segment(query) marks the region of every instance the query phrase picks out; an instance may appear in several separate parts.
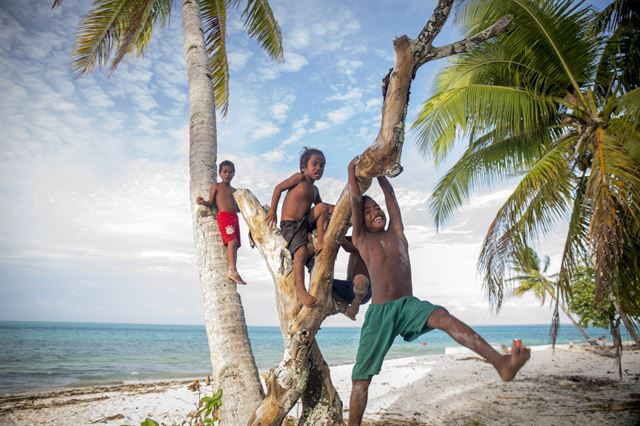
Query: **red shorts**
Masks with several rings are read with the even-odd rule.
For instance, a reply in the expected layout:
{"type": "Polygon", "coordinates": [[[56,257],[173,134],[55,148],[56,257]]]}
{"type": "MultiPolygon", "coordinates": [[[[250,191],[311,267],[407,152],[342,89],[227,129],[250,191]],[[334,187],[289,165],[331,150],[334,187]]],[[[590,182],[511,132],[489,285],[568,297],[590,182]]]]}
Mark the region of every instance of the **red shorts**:
{"type": "Polygon", "coordinates": [[[240,245],[240,231],[239,226],[238,215],[234,212],[219,211],[217,216],[217,220],[221,234],[224,245],[227,245],[229,241],[236,239],[238,243],[238,248],[240,245]]]}

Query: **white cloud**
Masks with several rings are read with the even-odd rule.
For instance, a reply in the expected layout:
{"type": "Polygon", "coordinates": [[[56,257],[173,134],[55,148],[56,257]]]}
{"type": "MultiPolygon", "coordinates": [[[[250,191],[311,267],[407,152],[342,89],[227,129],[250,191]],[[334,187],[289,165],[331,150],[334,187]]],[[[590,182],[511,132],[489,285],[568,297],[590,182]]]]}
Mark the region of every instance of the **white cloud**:
{"type": "Polygon", "coordinates": [[[252,52],[246,50],[242,51],[235,49],[227,54],[229,61],[229,65],[230,71],[238,71],[242,69],[247,63],[249,59],[253,54],[252,52]]]}
{"type": "Polygon", "coordinates": [[[256,141],[262,139],[268,138],[278,133],[279,133],[280,129],[272,123],[268,122],[270,123],[265,123],[256,128],[252,130],[251,135],[251,140],[256,141]]]}
{"type": "Polygon", "coordinates": [[[268,161],[272,162],[281,161],[285,158],[284,152],[279,150],[273,150],[262,154],[262,157],[268,161]]]}
{"type": "Polygon", "coordinates": [[[338,69],[346,76],[351,80],[349,81],[354,81],[354,74],[359,68],[363,66],[363,61],[355,59],[349,59],[343,58],[338,60],[337,65],[338,69]]]}
{"type": "Polygon", "coordinates": [[[303,68],[307,63],[308,65],[308,61],[304,56],[291,52],[285,56],[285,60],[283,68],[283,71],[288,72],[296,72],[303,68]]]}
{"type": "Polygon", "coordinates": [[[353,116],[355,112],[352,107],[348,106],[344,106],[332,111],[327,113],[327,117],[330,122],[334,124],[339,124],[344,122],[353,116]]]}
{"type": "Polygon", "coordinates": [[[363,89],[356,87],[354,87],[344,93],[339,93],[326,98],[327,100],[332,101],[343,101],[341,102],[357,101],[361,99],[363,95],[363,89]]]}
{"type": "Polygon", "coordinates": [[[382,102],[381,98],[375,98],[368,100],[366,103],[366,109],[376,109],[381,107],[382,106],[382,102]]]}
{"type": "Polygon", "coordinates": [[[272,106],[271,110],[275,119],[281,122],[286,120],[287,114],[296,98],[294,94],[289,93],[273,97],[277,99],[275,104],[272,106]]]}
{"type": "Polygon", "coordinates": [[[310,36],[307,30],[300,28],[294,30],[290,33],[289,37],[285,39],[288,43],[289,47],[295,49],[302,49],[306,48],[309,44],[310,36]]]}

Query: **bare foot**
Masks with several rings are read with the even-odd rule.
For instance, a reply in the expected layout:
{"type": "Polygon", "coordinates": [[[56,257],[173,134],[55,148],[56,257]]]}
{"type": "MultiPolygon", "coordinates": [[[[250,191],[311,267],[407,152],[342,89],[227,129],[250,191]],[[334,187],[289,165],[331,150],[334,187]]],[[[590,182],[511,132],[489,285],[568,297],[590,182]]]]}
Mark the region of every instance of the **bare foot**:
{"type": "Polygon", "coordinates": [[[314,242],[315,253],[318,254],[322,251],[323,247],[323,242],[317,239],[314,242]]]}
{"type": "Polygon", "coordinates": [[[227,277],[236,283],[241,285],[245,285],[247,284],[241,277],[237,271],[228,271],[227,273],[227,277]]]}
{"type": "Polygon", "coordinates": [[[356,305],[352,304],[345,310],[344,314],[349,318],[354,321],[356,320],[356,316],[359,311],[359,305],[356,305]]]}
{"type": "Polygon", "coordinates": [[[511,353],[503,356],[499,364],[496,368],[503,381],[511,381],[522,367],[530,358],[530,349],[523,346],[520,339],[514,339],[512,344],[511,353]]]}
{"type": "Polygon", "coordinates": [[[307,293],[306,293],[301,296],[301,301],[304,306],[311,308],[317,306],[318,304],[317,300],[314,297],[307,293]]]}

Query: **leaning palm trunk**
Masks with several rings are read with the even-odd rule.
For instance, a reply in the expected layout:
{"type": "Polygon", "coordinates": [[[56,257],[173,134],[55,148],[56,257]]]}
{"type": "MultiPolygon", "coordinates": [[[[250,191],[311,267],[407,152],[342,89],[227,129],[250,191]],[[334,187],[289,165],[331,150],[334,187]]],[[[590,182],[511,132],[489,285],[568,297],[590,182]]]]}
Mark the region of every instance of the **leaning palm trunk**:
{"type": "MultiPolygon", "coordinates": [[[[323,371],[326,367],[319,357],[315,337],[320,325],[327,316],[336,310],[331,293],[334,265],[340,242],[348,229],[351,213],[350,196],[345,188],[337,202],[324,239],[324,246],[315,263],[310,282],[310,292],[320,302],[317,308],[300,307],[296,297],[292,274],[285,278],[288,268],[282,260],[284,251],[283,241],[265,256],[268,264],[275,264],[281,271],[277,273],[271,268],[278,291],[278,310],[285,339],[285,353],[279,366],[271,370],[266,378],[267,394],[263,402],[256,410],[250,422],[254,425],[279,425],[296,402],[304,395],[303,401],[318,401],[303,414],[300,423],[311,425],[323,424],[327,425],[342,424],[341,403],[330,383],[330,376],[323,371]],[[323,377],[323,389],[312,398],[309,385],[310,377],[323,377]],[[311,366],[319,370],[310,371],[311,366]]],[[[501,19],[488,29],[469,39],[435,49],[431,44],[448,18],[453,0],[440,0],[427,24],[417,39],[413,40],[404,35],[395,40],[396,64],[384,80],[383,91],[384,101],[380,131],[374,142],[362,154],[357,165],[357,173],[361,190],[366,190],[373,178],[380,175],[397,176],[402,170],[400,159],[404,137],[405,121],[411,82],[418,68],[428,61],[466,51],[481,42],[505,30],[511,20],[510,15],[501,19]]],[[[248,207],[243,195],[237,194],[237,199],[245,216],[258,217],[258,224],[248,224],[253,232],[264,228],[264,209],[256,202],[257,207],[248,207]]],[[[259,247],[272,244],[256,233],[254,237],[259,247]]]]}
{"type": "Polygon", "coordinates": [[[211,357],[214,384],[224,390],[220,416],[229,425],[242,425],[247,423],[252,412],[262,399],[262,391],[254,359],[249,342],[242,304],[235,285],[226,276],[227,267],[225,253],[217,225],[209,210],[198,206],[193,202],[198,194],[206,194],[215,176],[216,160],[216,128],[214,102],[199,9],[195,0],[183,0],[184,52],[189,82],[190,126],[190,198],[192,210],[195,248],[203,298],[205,322],[211,357]]]}
{"type": "Polygon", "coordinates": [[[636,331],[635,325],[632,322],[622,308],[621,304],[616,296],[612,295],[613,303],[616,311],[619,315],[627,331],[633,340],[635,344],[640,346],[640,339],[636,331]]]}

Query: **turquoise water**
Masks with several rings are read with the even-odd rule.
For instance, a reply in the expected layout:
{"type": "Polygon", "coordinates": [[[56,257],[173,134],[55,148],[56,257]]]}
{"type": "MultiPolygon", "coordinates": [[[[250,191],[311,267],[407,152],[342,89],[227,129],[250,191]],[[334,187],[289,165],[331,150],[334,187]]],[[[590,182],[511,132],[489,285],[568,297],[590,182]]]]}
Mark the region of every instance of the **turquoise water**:
{"type": "MultiPolygon", "coordinates": [[[[211,368],[208,353],[207,337],[203,326],[40,322],[0,322],[0,394],[32,390],[46,390],[88,385],[117,384],[132,381],[199,377],[207,374],[211,368]]],[[[327,362],[331,365],[354,363],[360,328],[323,328],[318,332],[317,340],[327,362]]],[[[529,346],[550,344],[548,325],[526,325],[522,326],[478,326],[473,328],[492,344],[510,344],[512,338],[519,337],[529,346]]],[[[277,365],[282,358],[283,345],[279,327],[249,327],[249,333],[258,368],[262,370],[277,365]]],[[[449,336],[439,331],[433,331],[410,343],[397,339],[387,358],[444,353],[445,348],[458,346],[449,336]]],[[[563,325],[560,329],[558,344],[582,341],[581,337],[571,325],[563,325]]],[[[588,334],[593,337],[608,336],[607,329],[589,329],[588,334]]]]}

